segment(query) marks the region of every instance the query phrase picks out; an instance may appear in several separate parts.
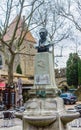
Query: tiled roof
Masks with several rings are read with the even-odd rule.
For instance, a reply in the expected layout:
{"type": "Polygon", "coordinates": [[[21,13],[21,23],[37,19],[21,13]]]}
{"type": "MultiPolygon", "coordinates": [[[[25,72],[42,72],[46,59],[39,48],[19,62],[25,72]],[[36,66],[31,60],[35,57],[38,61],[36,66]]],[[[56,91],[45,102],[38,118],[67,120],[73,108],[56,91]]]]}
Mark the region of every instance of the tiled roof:
{"type": "MultiPolygon", "coordinates": [[[[11,40],[11,39],[13,35],[14,30],[16,26],[16,21],[17,23],[18,16],[16,16],[16,17],[9,26],[9,27],[6,34],[5,33],[4,40],[7,41],[11,40]]],[[[34,38],[31,33],[32,32],[28,32],[25,37],[25,40],[35,43],[36,43],[36,42],[34,38]]],[[[18,27],[16,34],[16,38],[17,37],[20,35],[21,31],[22,24],[23,22],[23,18],[21,18],[19,22],[18,27]]],[[[25,32],[24,30],[23,34],[25,32]]]]}

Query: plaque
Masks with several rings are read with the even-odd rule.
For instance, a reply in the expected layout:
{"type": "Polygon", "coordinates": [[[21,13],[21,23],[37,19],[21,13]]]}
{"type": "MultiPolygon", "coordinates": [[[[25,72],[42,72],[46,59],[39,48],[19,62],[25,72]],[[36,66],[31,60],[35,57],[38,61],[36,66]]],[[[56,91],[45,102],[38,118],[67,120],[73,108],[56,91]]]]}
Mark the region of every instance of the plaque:
{"type": "Polygon", "coordinates": [[[35,84],[40,84],[38,85],[46,84],[50,84],[50,81],[49,74],[45,74],[43,75],[35,75],[35,84]]]}

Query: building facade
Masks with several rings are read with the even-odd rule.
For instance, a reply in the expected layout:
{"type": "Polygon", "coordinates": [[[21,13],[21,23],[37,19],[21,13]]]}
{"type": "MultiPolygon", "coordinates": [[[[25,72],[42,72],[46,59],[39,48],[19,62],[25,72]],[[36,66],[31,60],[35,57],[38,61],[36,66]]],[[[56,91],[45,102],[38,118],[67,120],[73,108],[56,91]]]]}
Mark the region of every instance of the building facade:
{"type": "MultiPolygon", "coordinates": [[[[23,41],[23,45],[22,43],[20,50],[21,48],[21,54],[17,54],[15,59],[13,71],[16,72],[17,66],[20,65],[22,72],[22,74],[27,75],[31,75],[29,76],[33,75],[34,71],[34,57],[36,52],[36,48],[35,50],[34,46],[36,42],[34,38],[31,33],[32,32],[28,32],[25,36],[25,37],[23,41]]],[[[12,22],[9,27],[6,34],[5,33],[4,39],[5,41],[9,41],[11,38],[13,34],[16,24],[18,16],[12,21],[12,22]]],[[[0,69],[7,71],[8,71],[7,68],[8,70],[6,63],[6,62],[5,55],[4,56],[2,52],[0,52],[0,69]]],[[[19,37],[21,34],[21,29],[23,24],[22,24],[24,20],[24,18],[21,18],[19,23],[18,28],[16,32],[16,37],[19,37]]],[[[14,43],[13,48],[15,48],[15,44],[17,43],[14,43]]],[[[9,58],[9,53],[8,55],[7,53],[8,57],[7,55],[6,57],[9,58]]],[[[25,26],[24,28],[24,33],[25,31],[25,26]]],[[[7,48],[4,49],[7,51],[7,48]]]]}

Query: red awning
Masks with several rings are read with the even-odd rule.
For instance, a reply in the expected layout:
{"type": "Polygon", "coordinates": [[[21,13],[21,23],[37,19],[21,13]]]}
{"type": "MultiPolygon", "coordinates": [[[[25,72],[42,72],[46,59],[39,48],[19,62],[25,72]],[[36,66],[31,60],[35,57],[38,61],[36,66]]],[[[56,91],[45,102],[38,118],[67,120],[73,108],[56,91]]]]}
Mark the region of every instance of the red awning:
{"type": "Polygon", "coordinates": [[[5,82],[0,82],[0,90],[4,90],[6,85],[5,82]]]}

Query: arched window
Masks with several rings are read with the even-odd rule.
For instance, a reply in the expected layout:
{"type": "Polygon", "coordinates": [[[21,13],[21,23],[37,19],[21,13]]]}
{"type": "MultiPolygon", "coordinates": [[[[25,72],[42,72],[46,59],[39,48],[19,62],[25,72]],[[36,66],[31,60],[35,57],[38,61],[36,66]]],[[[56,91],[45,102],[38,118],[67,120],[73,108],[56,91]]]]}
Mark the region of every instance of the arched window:
{"type": "Polygon", "coordinates": [[[20,65],[19,63],[16,69],[16,72],[20,74],[22,74],[22,70],[20,65]]]}

